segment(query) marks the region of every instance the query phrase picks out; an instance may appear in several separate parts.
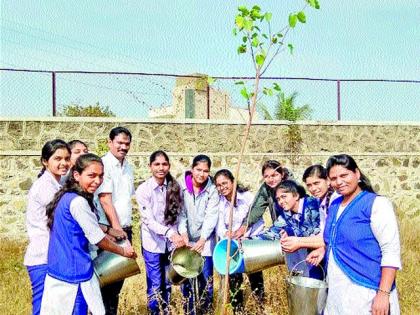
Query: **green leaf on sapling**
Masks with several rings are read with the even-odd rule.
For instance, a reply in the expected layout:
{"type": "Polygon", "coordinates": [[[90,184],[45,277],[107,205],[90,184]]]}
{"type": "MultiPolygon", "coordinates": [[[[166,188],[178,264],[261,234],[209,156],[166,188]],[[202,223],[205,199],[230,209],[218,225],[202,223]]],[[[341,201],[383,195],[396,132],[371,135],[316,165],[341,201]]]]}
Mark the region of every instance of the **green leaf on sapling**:
{"type": "Polygon", "coordinates": [[[296,15],[294,14],[290,14],[289,17],[289,25],[292,29],[293,28],[295,27],[298,20],[296,15]]]}
{"type": "Polygon", "coordinates": [[[300,22],[302,23],[306,23],[306,17],[304,12],[302,11],[301,11],[297,13],[297,17],[300,22]]]}

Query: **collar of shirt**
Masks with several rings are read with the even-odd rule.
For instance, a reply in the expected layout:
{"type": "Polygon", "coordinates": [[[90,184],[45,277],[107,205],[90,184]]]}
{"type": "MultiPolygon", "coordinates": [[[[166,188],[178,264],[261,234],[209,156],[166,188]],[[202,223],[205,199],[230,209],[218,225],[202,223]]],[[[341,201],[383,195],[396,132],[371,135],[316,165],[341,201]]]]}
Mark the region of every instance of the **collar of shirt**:
{"type": "Polygon", "coordinates": [[[41,176],[47,181],[52,183],[57,190],[59,190],[62,186],[56,179],[53,174],[52,174],[47,170],[45,170],[44,174],[41,176]]]}
{"type": "Polygon", "coordinates": [[[121,163],[110,151],[106,154],[106,158],[109,159],[114,166],[117,166],[122,168],[126,167],[127,163],[127,159],[124,159],[122,165],[121,163]]]}
{"type": "Polygon", "coordinates": [[[153,190],[159,189],[160,187],[163,192],[163,188],[167,188],[167,182],[166,178],[165,178],[163,185],[159,185],[159,184],[154,177],[152,177],[151,186],[153,190]]]}

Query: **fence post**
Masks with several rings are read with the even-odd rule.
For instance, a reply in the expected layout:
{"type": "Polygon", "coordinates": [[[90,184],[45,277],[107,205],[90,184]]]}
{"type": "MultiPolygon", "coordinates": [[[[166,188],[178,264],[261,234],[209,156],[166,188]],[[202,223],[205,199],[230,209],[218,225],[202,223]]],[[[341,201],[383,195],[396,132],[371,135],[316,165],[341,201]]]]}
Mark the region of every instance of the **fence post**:
{"type": "Polygon", "coordinates": [[[341,104],[340,87],[340,80],[337,80],[337,120],[340,121],[341,119],[341,104]]]}
{"type": "Polygon", "coordinates": [[[52,72],[52,113],[53,117],[55,117],[57,113],[56,112],[56,73],[54,72],[52,72]]]}
{"type": "Polygon", "coordinates": [[[207,94],[207,119],[210,119],[210,87],[208,83],[207,84],[207,92],[206,90],[207,94]]]}

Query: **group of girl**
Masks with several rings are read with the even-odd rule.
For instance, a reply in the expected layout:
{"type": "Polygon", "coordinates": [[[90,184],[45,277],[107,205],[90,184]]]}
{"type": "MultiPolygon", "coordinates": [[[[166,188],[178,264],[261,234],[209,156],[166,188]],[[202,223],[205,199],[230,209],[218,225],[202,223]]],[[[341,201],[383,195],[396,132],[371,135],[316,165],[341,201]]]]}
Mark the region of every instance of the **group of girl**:
{"type": "MultiPolygon", "coordinates": [[[[309,276],[317,277],[317,269],[312,267],[321,263],[327,271],[330,288],[325,314],[352,314],[357,313],[398,314],[399,310],[395,282],[396,269],[401,268],[398,229],[392,205],[386,198],[376,194],[352,157],[344,154],[330,157],[325,168],[320,165],[313,165],[304,172],[303,179],[312,197],[307,196],[304,188],[291,178],[289,173],[279,162],[272,160],[265,162],[262,167],[263,183],[255,196],[239,184],[234,195],[234,177],[228,169],[223,169],[210,176],[211,161],[208,156],[200,154],[193,159],[191,167],[178,181],[171,176],[169,156],[163,151],[156,151],[150,156],[149,165],[151,176],[136,189],[136,197],[141,217],[141,249],[146,268],[148,308],[150,314],[170,314],[171,285],[165,274],[170,264],[170,255],[173,249],[186,246],[202,255],[204,263],[195,285],[188,281],[181,283],[181,289],[184,299],[184,312],[190,314],[204,314],[212,311],[213,291],[213,249],[217,238],[253,238],[279,240],[286,255],[288,268],[293,268],[302,259],[308,262],[302,272],[309,276]],[[268,209],[273,223],[265,229],[263,214],[268,209]],[[229,236],[229,210],[232,202],[233,214],[232,230],[229,236]]],[[[50,155],[42,155],[42,163],[49,174],[42,184],[35,182],[30,192],[30,198],[48,179],[51,192],[43,195],[44,200],[39,201],[38,217],[31,220],[28,213],[28,232],[31,223],[42,227],[31,231],[39,230],[45,239],[31,236],[27,256],[41,258],[30,262],[25,258],[33,288],[34,313],[40,308],[41,280],[46,278],[42,308],[53,307],[55,299],[61,299],[61,308],[65,297],[72,301],[73,313],[85,314],[88,306],[93,314],[102,314],[100,299],[93,299],[98,293],[97,280],[93,274],[87,247],[89,242],[128,257],[137,256],[131,247],[119,247],[104,231],[96,221],[91,196],[102,180],[103,167],[99,158],[89,153],[78,158],[61,190],[59,180],[69,171],[70,148],[64,143],[50,155]],[[79,256],[69,252],[63,242],[77,243],[79,256]],[[47,244],[50,234],[49,253],[36,253],[40,243],[47,244]],[[62,260],[75,262],[75,270],[61,265],[62,260]],[[64,295],[60,297],[52,289],[59,286],[64,295]]],[[[243,274],[230,276],[231,304],[235,312],[243,311],[243,274]]],[[[262,308],[264,304],[264,281],[262,271],[248,275],[253,294],[262,308]]]]}
{"type": "Polygon", "coordinates": [[[100,248],[130,258],[135,258],[136,254],[130,244],[123,246],[117,244],[113,235],[114,231],[108,227],[99,225],[93,201],[93,194],[103,181],[103,164],[101,159],[97,156],[88,152],[86,144],[78,140],[67,143],[59,139],[46,142],[42,149],[41,160],[43,168],[29,191],[26,218],[26,225],[29,238],[29,242],[24,259],[24,263],[27,267],[32,287],[32,302],[33,314],[87,314],[88,309],[94,314],[105,314],[98,281],[94,272],[88,244],[95,244],[100,248]]]}

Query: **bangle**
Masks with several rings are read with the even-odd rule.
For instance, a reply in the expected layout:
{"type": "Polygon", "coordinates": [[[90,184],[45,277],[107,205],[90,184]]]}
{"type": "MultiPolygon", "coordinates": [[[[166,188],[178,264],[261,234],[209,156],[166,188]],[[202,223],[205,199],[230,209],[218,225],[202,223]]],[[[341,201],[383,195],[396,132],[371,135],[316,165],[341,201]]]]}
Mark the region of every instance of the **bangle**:
{"type": "Polygon", "coordinates": [[[379,288],[377,291],[378,293],[382,293],[388,296],[390,296],[390,293],[392,292],[385,290],[379,288]]]}

